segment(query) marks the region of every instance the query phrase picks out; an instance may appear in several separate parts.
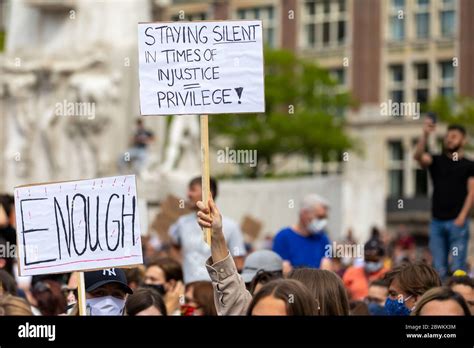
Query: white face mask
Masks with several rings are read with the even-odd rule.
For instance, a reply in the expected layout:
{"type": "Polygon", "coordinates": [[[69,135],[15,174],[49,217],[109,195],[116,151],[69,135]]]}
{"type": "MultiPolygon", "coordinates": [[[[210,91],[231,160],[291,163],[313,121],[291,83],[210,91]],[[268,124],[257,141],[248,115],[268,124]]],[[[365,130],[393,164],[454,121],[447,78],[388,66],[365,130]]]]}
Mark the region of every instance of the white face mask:
{"type": "Polygon", "coordinates": [[[317,234],[322,232],[326,227],[328,223],[328,222],[327,218],[320,219],[316,218],[313,218],[307,227],[307,230],[312,234],[317,234]]]}
{"type": "Polygon", "coordinates": [[[377,262],[372,262],[368,261],[370,262],[365,262],[365,266],[364,264],[365,270],[369,273],[374,273],[378,271],[383,267],[383,263],[381,261],[377,262]]]}
{"type": "Polygon", "coordinates": [[[100,297],[88,299],[86,301],[87,314],[93,316],[122,316],[125,304],[125,299],[119,299],[115,297],[111,296],[103,296],[105,297],[100,297]]]}

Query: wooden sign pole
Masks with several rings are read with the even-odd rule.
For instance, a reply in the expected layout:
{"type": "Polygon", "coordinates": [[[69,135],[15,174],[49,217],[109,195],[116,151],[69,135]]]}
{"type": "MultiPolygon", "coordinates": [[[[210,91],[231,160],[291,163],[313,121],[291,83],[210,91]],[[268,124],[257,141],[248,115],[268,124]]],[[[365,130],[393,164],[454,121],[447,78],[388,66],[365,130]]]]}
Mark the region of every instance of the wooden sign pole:
{"type": "MultiPolygon", "coordinates": [[[[202,200],[205,205],[207,205],[209,200],[210,192],[210,180],[209,157],[209,143],[208,120],[208,115],[200,115],[201,141],[201,158],[202,180],[202,200]]],[[[211,241],[211,232],[210,228],[203,228],[203,237],[205,242],[210,245],[211,241]]]]}
{"type": "Polygon", "coordinates": [[[78,287],[78,299],[79,315],[82,316],[88,315],[86,313],[86,302],[85,289],[84,272],[77,272],[77,277],[78,277],[77,281],[78,287]]]}

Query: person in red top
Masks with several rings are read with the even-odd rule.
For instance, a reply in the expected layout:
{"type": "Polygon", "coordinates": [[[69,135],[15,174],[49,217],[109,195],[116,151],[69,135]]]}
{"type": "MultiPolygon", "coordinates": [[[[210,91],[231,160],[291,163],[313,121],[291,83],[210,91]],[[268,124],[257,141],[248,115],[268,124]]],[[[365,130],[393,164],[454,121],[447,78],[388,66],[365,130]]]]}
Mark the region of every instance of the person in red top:
{"type": "Polygon", "coordinates": [[[349,295],[350,300],[361,301],[365,299],[368,295],[369,284],[373,281],[384,278],[383,277],[388,270],[388,268],[384,266],[383,258],[385,253],[382,243],[377,239],[371,239],[364,246],[364,266],[350,266],[343,275],[343,281],[349,295]]]}

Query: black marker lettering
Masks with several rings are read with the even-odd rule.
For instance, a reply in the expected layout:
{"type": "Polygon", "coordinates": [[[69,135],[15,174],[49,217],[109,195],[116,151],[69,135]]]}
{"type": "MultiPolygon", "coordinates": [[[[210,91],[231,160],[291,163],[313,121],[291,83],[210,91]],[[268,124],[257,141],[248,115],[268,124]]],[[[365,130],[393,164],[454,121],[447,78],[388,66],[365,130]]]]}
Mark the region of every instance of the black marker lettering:
{"type": "Polygon", "coordinates": [[[71,230],[69,220],[70,219],[69,214],[68,196],[66,196],[67,206],[68,227],[68,231],[66,231],[66,228],[63,214],[60,206],[56,197],[54,199],[54,207],[56,222],[57,233],[59,258],[60,260],[62,257],[61,248],[60,227],[58,219],[58,213],[59,211],[64,236],[69,257],[71,256],[71,247],[70,249],[71,241],[71,230]]]}
{"type": "Polygon", "coordinates": [[[46,228],[34,229],[30,229],[26,230],[25,227],[24,217],[23,204],[24,202],[35,201],[47,200],[47,198],[38,198],[34,199],[24,199],[20,201],[20,214],[22,230],[22,241],[24,253],[23,258],[24,264],[25,266],[56,261],[57,259],[58,258],[42,260],[38,260],[33,262],[28,261],[27,258],[27,249],[26,244],[27,246],[25,234],[30,233],[47,231],[50,229],[46,228]]]}
{"type": "Polygon", "coordinates": [[[145,34],[148,38],[149,37],[153,39],[153,41],[154,42],[150,43],[146,41],[145,42],[146,44],[150,46],[155,44],[156,40],[155,40],[154,36],[148,34],[148,31],[154,28],[148,27],[145,30],[145,34]]]}
{"type": "Polygon", "coordinates": [[[124,243],[125,227],[124,218],[127,217],[131,216],[132,218],[132,226],[131,224],[132,230],[132,237],[133,245],[135,245],[135,233],[134,229],[135,223],[135,211],[136,199],[134,195],[132,198],[132,212],[127,214],[125,214],[125,195],[122,195],[122,248],[124,247],[124,243]]]}
{"type": "Polygon", "coordinates": [[[119,194],[112,194],[109,199],[108,201],[106,213],[105,226],[105,232],[106,242],[108,250],[113,251],[115,251],[118,247],[120,240],[119,235],[120,237],[120,221],[118,220],[112,220],[112,222],[117,223],[118,234],[117,241],[117,242],[114,248],[111,248],[109,244],[108,225],[109,214],[110,206],[111,201],[113,197],[119,198],[119,194]]]}
{"type": "Polygon", "coordinates": [[[96,241],[94,245],[92,245],[92,238],[90,228],[90,201],[89,196],[87,200],[88,208],[88,224],[89,244],[91,251],[95,251],[98,247],[101,250],[103,250],[100,244],[99,231],[99,220],[100,200],[98,195],[96,198],[96,208],[97,206],[96,213],[96,241]]]}
{"type": "Polygon", "coordinates": [[[76,243],[76,237],[74,221],[74,211],[75,201],[77,197],[81,198],[83,202],[83,220],[85,223],[84,225],[86,225],[87,220],[87,201],[84,195],[80,194],[75,194],[72,200],[71,214],[72,234],[73,243],[74,249],[77,255],[80,256],[84,254],[87,248],[87,238],[88,236],[87,231],[87,227],[85,226],[84,229],[84,236],[85,234],[84,243],[84,247],[82,251],[78,251],[76,243]]]}

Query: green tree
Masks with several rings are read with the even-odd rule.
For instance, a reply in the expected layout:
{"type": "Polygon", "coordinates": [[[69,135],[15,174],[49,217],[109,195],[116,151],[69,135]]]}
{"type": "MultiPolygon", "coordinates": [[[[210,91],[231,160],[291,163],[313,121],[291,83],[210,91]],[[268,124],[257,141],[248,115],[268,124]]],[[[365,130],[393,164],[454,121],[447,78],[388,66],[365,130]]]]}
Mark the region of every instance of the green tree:
{"type": "Polygon", "coordinates": [[[467,129],[468,133],[473,134],[474,132],[474,99],[466,97],[448,97],[438,96],[426,106],[426,110],[432,111],[436,113],[441,121],[449,124],[454,123],[463,125],[467,129]]]}
{"type": "Polygon", "coordinates": [[[230,142],[229,147],[236,149],[257,150],[258,160],[256,168],[247,168],[247,175],[259,176],[271,173],[275,156],[280,155],[288,156],[296,154],[303,155],[311,161],[318,155],[327,161],[332,153],[339,153],[352,147],[353,143],[344,130],[344,122],[343,113],[351,103],[350,95],[338,91],[338,83],[331,76],[328,71],[287,51],[265,49],[265,94],[266,114],[217,115],[210,117],[211,141],[215,146],[223,135],[230,142]]]}

